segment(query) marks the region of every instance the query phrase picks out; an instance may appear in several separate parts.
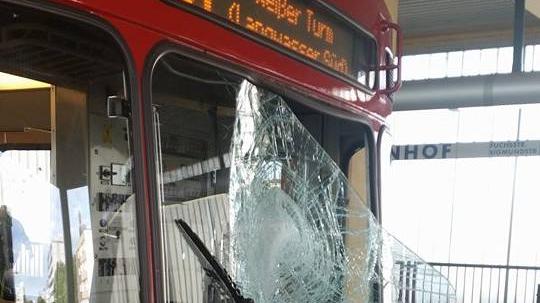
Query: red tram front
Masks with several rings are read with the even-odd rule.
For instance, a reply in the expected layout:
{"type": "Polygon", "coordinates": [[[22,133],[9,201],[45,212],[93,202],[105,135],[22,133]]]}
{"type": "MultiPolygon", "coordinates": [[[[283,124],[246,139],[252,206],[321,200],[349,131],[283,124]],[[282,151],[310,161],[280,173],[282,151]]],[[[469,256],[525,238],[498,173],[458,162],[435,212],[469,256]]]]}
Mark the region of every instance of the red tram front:
{"type": "Polygon", "coordinates": [[[300,0],[141,0],[136,2],[91,0],[61,1],[0,0],[0,206],[0,302],[373,302],[382,300],[385,292],[380,264],[380,207],[379,153],[385,118],[391,111],[391,96],[400,86],[400,30],[392,21],[384,1],[300,0]]]}

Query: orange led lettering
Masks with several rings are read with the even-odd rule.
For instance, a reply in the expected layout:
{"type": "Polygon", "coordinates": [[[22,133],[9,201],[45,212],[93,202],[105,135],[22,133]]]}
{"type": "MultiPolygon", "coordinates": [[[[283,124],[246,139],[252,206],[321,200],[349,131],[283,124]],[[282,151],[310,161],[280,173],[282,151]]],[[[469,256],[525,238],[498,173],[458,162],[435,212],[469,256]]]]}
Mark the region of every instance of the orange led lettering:
{"type": "MultiPolygon", "coordinates": [[[[212,10],[213,0],[202,0],[202,6],[204,10],[211,12],[212,10]]],[[[194,5],[196,0],[182,0],[186,3],[194,5]]]]}
{"type": "Polygon", "coordinates": [[[264,27],[263,31],[263,35],[275,41],[276,40],[276,36],[275,31],[273,28],[266,26],[268,27],[264,27]]]}
{"type": "Polygon", "coordinates": [[[294,25],[298,25],[299,17],[302,13],[300,9],[296,8],[288,3],[288,0],[256,0],[255,3],[259,5],[275,16],[278,20],[283,19],[290,23],[294,25]]]}
{"type": "Polygon", "coordinates": [[[332,61],[333,57],[331,52],[327,50],[326,49],[323,53],[323,59],[326,65],[327,64],[328,66],[332,66],[332,61]]]}
{"type": "Polygon", "coordinates": [[[294,25],[298,25],[299,16],[301,15],[301,10],[297,9],[290,5],[288,5],[286,11],[286,20],[290,23],[294,25]]]}
{"type": "Polygon", "coordinates": [[[213,0],[204,0],[203,5],[204,9],[211,12],[212,10],[212,6],[213,0]]]}
{"type": "Polygon", "coordinates": [[[240,4],[233,2],[233,3],[228,10],[228,19],[233,22],[239,24],[240,22],[240,4]]]}
{"type": "Polygon", "coordinates": [[[303,55],[314,60],[318,60],[321,52],[316,50],[301,42],[287,35],[280,32],[272,27],[264,25],[262,22],[256,20],[251,17],[246,17],[246,28],[259,34],[285,47],[303,55]]]}
{"type": "Polygon", "coordinates": [[[255,24],[255,20],[253,18],[249,17],[246,18],[247,23],[246,24],[246,28],[253,31],[256,31],[255,24]]]}
{"type": "MultiPolygon", "coordinates": [[[[334,47],[335,33],[342,35],[340,31],[336,32],[329,22],[324,22],[317,12],[305,6],[303,1],[295,0],[220,0],[214,4],[214,0],[176,0],[187,4],[196,6],[209,12],[220,16],[256,34],[266,38],[274,43],[302,56],[316,61],[338,72],[348,74],[350,62],[344,57],[335,53],[335,51],[341,52],[342,48],[334,47]],[[245,16],[247,7],[258,17],[245,16]],[[327,50],[321,45],[321,41],[330,45],[327,50]],[[243,11],[241,5],[244,4],[243,11]]],[[[339,37],[339,41],[350,42],[339,37]]]]}
{"type": "Polygon", "coordinates": [[[307,17],[307,21],[306,25],[307,27],[307,31],[311,33],[316,37],[322,39],[327,42],[333,45],[334,39],[334,33],[332,28],[326,24],[321,22],[314,17],[314,12],[308,9],[306,11],[307,17]]]}
{"type": "Polygon", "coordinates": [[[345,58],[341,58],[337,61],[336,66],[336,70],[341,71],[343,73],[348,74],[348,63],[346,59],[345,58]]]}
{"type": "Polygon", "coordinates": [[[320,51],[316,51],[316,50],[310,48],[309,50],[308,48],[308,52],[307,56],[312,59],[317,60],[319,60],[320,55],[320,51]]]}
{"type": "Polygon", "coordinates": [[[332,68],[337,71],[344,73],[348,73],[348,63],[346,59],[344,58],[340,58],[334,53],[326,49],[323,53],[323,62],[328,66],[332,68]]]}
{"type": "Polygon", "coordinates": [[[291,41],[289,36],[284,36],[283,39],[283,45],[288,48],[291,48],[291,41]]]}

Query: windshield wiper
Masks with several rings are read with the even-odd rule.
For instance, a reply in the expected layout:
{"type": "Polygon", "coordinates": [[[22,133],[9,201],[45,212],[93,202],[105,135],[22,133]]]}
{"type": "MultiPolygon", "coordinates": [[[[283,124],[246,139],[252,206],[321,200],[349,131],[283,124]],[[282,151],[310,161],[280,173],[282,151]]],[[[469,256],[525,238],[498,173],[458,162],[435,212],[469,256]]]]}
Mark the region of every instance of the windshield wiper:
{"type": "MultiPolygon", "coordinates": [[[[197,235],[186,222],[181,219],[176,219],[175,222],[180,232],[184,237],[187,243],[190,247],[197,257],[206,275],[212,280],[212,284],[217,283],[222,290],[227,290],[230,299],[235,303],[254,303],[253,299],[243,297],[240,291],[222,266],[215,259],[204,244],[197,235]]],[[[218,302],[228,302],[220,300],[218,302]]]]}

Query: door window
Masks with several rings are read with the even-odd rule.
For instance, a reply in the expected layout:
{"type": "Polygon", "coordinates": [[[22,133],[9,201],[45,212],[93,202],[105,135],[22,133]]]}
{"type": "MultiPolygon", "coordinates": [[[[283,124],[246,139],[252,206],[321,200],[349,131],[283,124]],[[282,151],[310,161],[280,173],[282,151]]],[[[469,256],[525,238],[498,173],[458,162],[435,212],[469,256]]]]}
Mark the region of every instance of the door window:
{"type": "Polygon", "coordinates": [[[124,77],[126,70],[122,54],[108,35],[84,24],[10,4],[0,4],[0,67],[0,155],[0,302],[139,302],[139,271],[135,198],[132,179],[131,121],[126,118],[113,118],[108,115],[107,100],[110,95],[127,99],[124,77]]]}

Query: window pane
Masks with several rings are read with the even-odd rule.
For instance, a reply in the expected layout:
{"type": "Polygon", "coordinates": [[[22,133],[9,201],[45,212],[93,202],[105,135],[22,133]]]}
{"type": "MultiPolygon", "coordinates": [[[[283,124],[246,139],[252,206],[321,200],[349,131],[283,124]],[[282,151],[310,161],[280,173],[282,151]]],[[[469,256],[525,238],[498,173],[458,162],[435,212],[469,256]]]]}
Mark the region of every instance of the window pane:
{"type": "Polygon", "coordinates": [[[478,75],[480,71],[480,67],[478,63],[480,62],[481,56],[481,51],[479,50],[466,50],[465,52],[464,50],[463,65],[463,76],[473,76],[478,75]]]}
{"type": "Polygon", "coordinates": [[[463,108],[459,109],[460,114],[459,129],[459,142],[497,141],[516,140],[518,118],[518,108],[506,106],[494,106],[490,107],[485,107],[463,108]]]}
{"type": "MultiPolygon", "coordinates": [[[[27,295],[38,296],[47,289],[47,280],[51,278],[66,275],[64,259],[63,238],[63,232],[60,209],[60,198],[58,188],[50,183],[50,151],[30,150],[11,150],[0,153],[0,195],[1,261],[2,282],[0,298],[12,302],[24,295],[18,289],[21,284],[26,286],[27,295]],[[50,274],[51,265],[55,270],[50,274]],[[29,213],[28,209],[34,210],[29,213]]],[[[65,291],[50,292],[53,298],[65,298],[65,291]]],[[[55,284],[65,289],[65,284],[55,284]]]]}
{"type": "Polygon", "coordinates": [[[418,80],[427,79],[429,76],[429,62],[430,56],[431,55],[428,54],[424,55],[415,55],[410,57],[410,76],[411,74],[413,80],[418,80]]]}
{"type": "Polygon", "coordinates": [[[536,71],[540,71],[540,45],[535,45],[534,48],[534,53],[533,66],[533,70],[536,71]]]}
{"type": "Polygon", "coordinates": [[[379,134],[379,138],[380,142],[378,142],[380,159],[380,176],[381,184],[380,182],[381,190],[380,188],[381,213],[383,224],[386,219],[386,210],[388,205],[393,199],[394,178],[392,172],[392,168],[391,153],[392,149],[393,139],[389,131],[385,128],[383,132],[379,134]]]}
{"type": "MultiPolygon", "coordinates": [[[[517,167],[513,157],[488,158],[483,158],[435,160],[392,161],[392,173],[395,180],[391,202],[383,199],[383,215],[385,226],[407,244],[416,249],[429,260],[454,263],[505,264],[507,255],[507,244],[510,225],[510,210],[513,192],[513,175],[516,171],[515,202],[510,260],[511,265],[538,266],[539,246],[535,240],[538,206],[532,197],[538,197],[538,187],[535,182],[540,163],[538,156],[525,156],[517,158],[517,167]],[[478,218],[482,218],[482,224],[478,225],[478,218]],[[484,215],[489,211],[489,216],[484,215]]],[[[517,140],[519,109],[521,116],[519,140],[539,140],[539,104],[530,105],[465,108],[454,110],[457,114],[452,121],[436,111],[398,112],[393,114],[394,137],[398,144],[509,141],[517,140]],[[418,120],[431,125],[441,134],[440,139],[427,127],[418,120]],[[437,118],[442,121],[446,120],[452,123],[436,123],[437,118]],[[455,138],[449,137],[452,132],[455,138]]]]}
{"type": "Polygon", "coordinates": [[[112,38],[93,27],[14,5],[2,5],[0,16],[0,31],[5,34],[0,41],[0,76],[0,137],[0,227],[0,302],[73,302],[136,303],[140,300],[137,228],[132,172],[131,124],[129,118],[112,118],[107,115],[107,98],[113,96],[128,100],[124,78],[126,69],[122,53],[112,38]],[[8,72],[27,79],[13,82],[7,87],[8,72]],[[29,79],[41,81],[37,85],[29,87],[29,79]],[[21,46],[14,50],[13,45],[21,46]]]}
{"type": "Polygon", "coordinates": [[[525,47],[524,62],[524,70],[525,72],[529,72],[533,70],[534,56],[534,45],[528,45],[525,47]]]}
{"type": "Polygon", "coordinates": [[[414,67],[413,63],[412,56],[403,56],[402,61],[402,77],[403,81],[405,81],[412,80],[414,75],[413,73],[414,71],[414,67]]]}
{"type": "Polygon", "coordinates": [[[393,134],[394,145],[411,144],[419,144],[439,142],[452,142],[456,140],[456,128],[459,118],[459,113],[455,110],[440,109],[436,110],[408,111],[398,112],[390,116],[390,123],[393,134]],[[425,127],[429,125],[432,127],[425,127]]]}
{"type": "Polygon", "coordinates": [[[429,53],[424,55],[416,55],[416,60],[415,64],[416,68],[416,74],[415,79],[420,80],[429,78],[430,64],[430,57],[429,53]]]}
{"type": "Polygon", "coordinates": [[[337,118],[274,94],[241,78],[175,54],[168,54],[159,60],[153,72],[152,98],[157,160],[161,229],[164,257],[165,298],[167,302],[208,302],[208,296],[218,293],[225,298],[230,298],[215,278],[183,230],[186,223],[218,263],[229,272],[243,293],[259,302],[367,302],[374,297],[374,284],[383,285],[390,298],[397,298],[399,271],[392,270],[396,264],[414,262],[422,269],[417,278],[436,276],[445,286],[447,282],[409,250],[381,229],[369,207],[370,179],[368,160],[371,150],[367,143],[367,128],[362,124],[337,118]],[[374,265],[385,263],[384,280],[379,280],[374,265]],[[341,170],[349,170],[353,185],[348,182],[341,170]]]}
{"type": "Polygon", "coordinates": [[[361,148],[352,156],[349,162],[348,177],[351,184],[362,200],[363,201],[368,201],[369,180],[368,163],[369,163],[368,159],[367,148],[361,148]]]}
{"type": "Polygon", "coordinates": [[[205,302],[206,293],[220,289],[216,283],[211,283],[202,270],[202,264],[179,231],[175,220],[182,219],[190,226],[222,266],[229,270],[229,254],[227,249],[230,245],[229,232],[229,202],[230,148],[235,116],[235,99],[240,79],[191,61],[173,55],[169,55],[160,60],[154,72],[152,85],[155,123],[159,128],[155,131],[158,136],[159,151],[161,162],[161,207],[163,226],[163,240],[165,247],[165,274],[167,302],[205,302]]]}
{"type": "Polygon", "coordinates": [[[530,104],[526,105],[520,105],[519,107],[522,109],[521,114],[520,140],[540,140],[540,104],[530,104]]]}
{"type": "Polygon", "coordinates": [[[540,169],[540,157],[535,156],[533,157],[522,157],[518,159],[516,175],[516,194],[514,200],[514,213],[512,235],[511,260],[511,264],[522,265],[540,265],[540,243],[537,239],[537,235],[536,231],[540,230],[540,220],[537,219],[540,212],[540,205],[537,198],[540,194],[540,189],[534,180],[536,180],[540,169]]]}
{"type": "Polygon", "coordinates": [[[430,56],[430,71],[429,78],[442,78],[447,76],[447,53],[435,53],[430,56]]]}
{"type": "Polygon", "coordinates": [[[513,47],[506,47],[502,48],[499,48],[498,56],[497,73],[511,73],[512,69],[513,55],[513,47]]]}
{"type": "Polygon", "coordinates": [[[462,76],[463,58],[463,51],[459,51],[455,52],[452,52],[448,53],[448,72],[447,70],[448,77],[458,77],[462,76]]]}
{"type": "Polygon", "coordinates": [[[480,70],[480,74],[483,75],[491,74],[495,74],[497,70],[497,59],[498,49],[494,48],[490,48],[492,49],[484,49],[481,51],[480,70]]]}
{"type": "MultiPolygon", "coordinates": [[[[259,89],[246,81],[242,85],[238,99],[238,118],[235,129],[230,189],[233,271],[241,288],[258,302],[274,301],[279,302],[378,302],[377,288],[383,291],[388,301],[396,302],[399,295],[403,293],[403,271],[405,266],[416,266],[415,283],[406,287],[426,299],[436,294],[443,301],[453,301],[453,291],[445,278],[428,266],[413,253],[379,227],[371,213],[337,166],[330,157],[306,131],[280,97],[259,89]],[[431,288],[422,282],[436,278],[439,287],[431,288]]],[[[356,156],[361,159],[365,154],[366,148],[357,150],[356,156]]]]}

